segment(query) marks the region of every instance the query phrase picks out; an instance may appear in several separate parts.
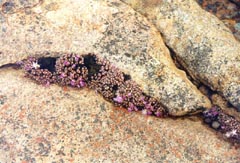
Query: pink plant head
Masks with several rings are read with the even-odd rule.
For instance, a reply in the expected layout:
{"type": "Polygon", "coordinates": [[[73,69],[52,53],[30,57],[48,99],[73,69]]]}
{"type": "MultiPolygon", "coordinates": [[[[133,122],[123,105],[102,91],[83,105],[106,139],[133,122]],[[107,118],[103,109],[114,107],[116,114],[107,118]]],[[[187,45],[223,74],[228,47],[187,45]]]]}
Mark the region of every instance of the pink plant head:
{"type": "Polygon", "coordinates": [[[73,70],[76,66],[76,64],[73,64],[72,66],[73,70]]]}
{"type": "Polygon", "coordinates": [[[113,98],[113,102],[114,101],[118,103],[122,103],[124,101],[122,96],[120,96],[118,95],[117,97],[113,98]]]}
{"type": "Polygon", "coordinates": [[[140,99],[141,101],[145,101],[145,97],[143,96],[141,96],[140,99]]]}
{"type": "Polygon", "coordinates": [[[132,112],[131,108],[128,107],[127,110],[130,112],[132,112]]]}
{"type": "Polygon", "coordinates": [[[135,105],[134,104],[130,102],[129,104],[128,111],[132,112],[133,111],[135,110],[135,105]]]}
{"type": "Polygon", "coordinates": [[[152,105],[148,103],[149,104],[145,104],[145,108],[149,110],[152,110],[153,106],[152,105]]]}
{"type": "Polygon", "coordinates": [[[140,110],[135,106],[134,109],[136,111],[140,110]]]}
{"type": "Polygon", "coordinates": [[[158,111],[154,114],[158,117],[161,117],[162,115],[162,113],[158,111]]]}
{"type": "Polygon", "coordinates": [[[138,111],[138,109],[134,104],[130,102],[129,105],[128,110],[131,111],[138,111]]]}
{"type": "Polygon", "coordinates": [[[85,87],[86,85],[86,83],[82,80],[81,79],[79,83],[80,87],[85,87]]]}
{"type": "Polygon", "coordinates": [[[34,57],[30,57],[27,59],[31,62],[34,62],[36,59],[34,57]]]}
{"type": "Polygon", "coordinates": [[[212,118],[217,116],[221,113],[220,112],[217,106],[213,106],[210,110],[207,110],[203,112],[204,116],[207,117],[212,117],[212,118]]]}
{"type": "Polygon", "coordinates": [[[65,78],[66,76],[66,74],[62,72],[60,75],[60,78],[65,78]]]}
{"type": "Polygon", "coordinates": [[[127,108],[129,112],[132,112],[134,110],[130,107],[127,108]]]}
{"type": "Polygon", "coordinates": [[[130,102],[129,105],[129,107],[134,108],[134,104],[130,102]]]}
{"type": "Polygon", "coordinates": [[[71,80],[72,79],[74,78],[74,74],[72,72],[70,75],[71,80]]]}
{"type": "Polygon", "coordinates": [[[17,61],[16,64],[20,66],[21,66],[25,63],[22,61],[17,61]]]}
{"type": "Polygon", "coordinates": [[[131,97],[132,96],[131,92],[127,94],[127,97],[131,97]]]}
{"type": "Polygon", "coordinates": [[[78,86],[79,84],[79,87],[85,87],[86,85],[86,83],[82,77],[80,77],[79,80],[78,84],[79,82],[78,86]]]}
{"type": "Polygon", "coordinates": [[[207,115],[211,117],[214,117],[218,115],[219,113],[217,106],[213,106],[208,112],[207,110],[207,115]]]}
{"type": "Polygon", "coordinates": [[[72,85],[70,86],[76,86],[76,81],[75,80],[71,80],[70,84],[72,85]]]}
{"type": "Polygon", "coordinates": [[[77,55],[74,57],[76,62],[80,61],[79,60],[79,56],[77,55]]]}
{"type": "Polygon", "coordinates": [[[152,111],[148,110],[147,111],[147,115],[152,115],[152,111]]]}
{"type": "Polygon", "coordinates": [[[24,70],[28,71],[32,69],[32,67],[27,65],[25,67],[24,65],[24,70]]]}
{"type": "Polygon", "coordinates": [[[45,87],[49,87],[50,86],[50,82],[48,80],[45,85],[45,87]]]}
{"type": "Polygon", "coordinates": [[[152,115],[152,111],[145,109],[143,109],[142,112],[142,114],[147,115],[152,115]]]}
{"type": "Polygon", "coordinates": [[[69,66],[70,64],[70,62],[68,61],[64,61],[63,65],[64,63],[64,66],[69,66]]]}

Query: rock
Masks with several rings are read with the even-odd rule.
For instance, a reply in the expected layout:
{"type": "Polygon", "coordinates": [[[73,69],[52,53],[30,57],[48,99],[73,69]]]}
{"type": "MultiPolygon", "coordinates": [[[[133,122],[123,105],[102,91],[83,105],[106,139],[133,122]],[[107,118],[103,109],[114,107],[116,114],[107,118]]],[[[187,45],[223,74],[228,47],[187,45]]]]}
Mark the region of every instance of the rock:
{"type": "Polygon", "coordinates": [[[62,88],[56,85],[52,85],[46,88],[36,84],[24,77],[23,71],[8,69],[0,69],[0,99],[2,102],[0,104],[0,162],[96,162],[179,162],[221,162],[236,163],[240,158],[240,151],[228,143],[218,138],[214,132],[202,124],[201,121],[194,121],[187,119],[162,119],[126,111],[125,109],[115,108],[109,103],[104,100],[100,95],[86,89],[81,90],[68,88],[62,88]]]}
{"type": "Polygon", "coordinates": [[[18,12],[22,12],[23,11],[27,8],[32,8],[36,6],[37,5],[41,4],[42,0],[16,0],[2,1],[2,0],[0,1],[1,5],[1,12],[4,14],[10,14],[18,12]]]}
{"type": "Polygon", "coordinates": [[[213,127],[211,128],[218,129],[220,127],[220,123],[216,121],[213,121],[211,125],[213,127]]]}
{"type": "Polygon", "coordinates": [[[164,44],[158,31],[145,18],[123,3],[118,1],[100,1],[88,0],[90,1],[81,0],[69,2],[62,0],[58,1],[46,0],[42,3],[15,12],[7,13],[1,12],[3,30],[2,30],[0,42],[0,66],[5,64],[12,63],[23,59],[28,56],[45,57],[49,56],[56,57],[66,53],[72,53],[85,54],[91,52],[97,54],[102,58],[106,58],[123,72],[130,75],[132,79],[140,85],[142,90],[148,95],[156,98],[168,108],[170,114],[176,116],[199,112],[204,108],[209,108],[211,104],[209,100],[203,95],[198,90],[187,78],[185,73],[176,68],[171,58],[168,50],[164,44]]]}
{"type": "MultiPolygon", "coordinates": [[[[224,22],[225,25],[231,30],[237,40],[238,39],[240,42],[240,27],[238,27],[238,25],[240,22],[239,16],[240,4],[239,4],[239,7],[236,1],[235,2],[230,0],[197,0],[197,1],[202,8],[211,13],[217,17],[224,22]]],[[[238,0],[239,1],[238,4],[240,1],[238,0]]]]}
{"type": "Polygon", "coordinates": [[[211,87],[214,90],[221,92],[228,101],[238,109],[240,108],[240,83],[239,85],[240,77],[240,44],[233,36],[231,32],[219,19],[207,12],[201,9],[197,2],[192,0],[178,1],[173,1],[167,0],[163,1],[127,0],[122,0],[147,17],[159,30],[162,34],[166,43],[176,54],[179,60],[192,77],[211,87]]]}
{"type": "Polygon", "coordinates": [[[239,121],[240,121],[240,117],[239,110],[238,110],[227,101],[226,98],[225,98],[217,92],[215,91],[213,91],[208,87],[204,85],[199,86],[198,88],[203,94],[209,98],[212,104],[212,106],[218,106],[224,113],[232,116],[239,121]]]}

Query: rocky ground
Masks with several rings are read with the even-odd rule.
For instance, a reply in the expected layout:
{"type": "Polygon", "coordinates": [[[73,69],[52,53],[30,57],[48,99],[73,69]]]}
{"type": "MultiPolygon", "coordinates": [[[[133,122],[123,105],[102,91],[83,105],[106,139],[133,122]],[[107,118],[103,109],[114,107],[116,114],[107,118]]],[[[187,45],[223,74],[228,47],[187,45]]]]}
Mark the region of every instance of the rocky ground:
{"type": "MultiPolygon", "coordinates": [[[[40,0],[28,1],[8,0],[0,2],[0,123],[0,162],[138,162],[223,162],[236,163],[240,161],[239,145],[231,143],[227,138],[232,138],[240,139],[240,126],[237,121],[231,119],[230,126],[219,129],[220,123],[229,124],[228,117],[221,113],[214,110],[204,114],[204,121],[211,121],[210,126],[204,124],[201,112],[218,104],[224,112],[240,120],[239,109],[240,43],[235,39],[239,39],[239,1],[197,1],[203,8],[216,15],[219,19],[201,9],[194,0],[179,2],[133,0],[88,0],[67,1],[61,0],[40,0]],[[101,95],[110,89],[119,92],[117,88],[101,83],[93,89],[85,88],[78,88],[71,80],[68,84],[69,75],[63,80],[66,86],[41,81],[42,85],[31,79],[48,81],[48,75],[39,75],[38,70],[42,72],[44,62],[31,62],[22,69],[16,69],[16,65],[21,65],[21,60],[31,57],[42,58],[50,57],[55,59],[71,53],[80,55],[90,53],[96,53],[99,58],[104,58],[112,64],[115,71],[119,71],[136,83],[145,96],[158,100],[167,111],[170,118],[160,118],[144,115],[140,112],[130,112],[123,108],[115,107],[111,102],[121,101],[122,96],[116,96],[101,95]],[[224,24],[230,27],[231,32],[224,24]]],[[[100,80],[112,84],[115,80],[121,78],[113,73],[110,79],[100,80]]],[[[63,71],[76,73],[73,68],[64,69],[69,65],[63,61],[63,71]]],[[[143,107],[149,107],[144,100],[143,107]]],[[[89,73],[92,68],[87,66],[89,73]]]]}
{"type": "Polygon", "coordinates": [[[212,130],[202,123],[200,119],[196,118],[179,118],[175,119],[167,118],[162,119],[130,112],[124,109],[114,107],[103,99],[101,95],[87,89],[80,90],[66,87],[62,88],[56,85],[52,85],[47,88],[34,83],[29,79],[23,77],[24,75],[21,70],[14,70],[10,68],[0,72],[1,77],[0,80],[1,90],[0,94],[1,100],[0,122],[1,126],[0,130],[1,134],[0,141],[1,145],[0,152],[0,161],[3,162],[137,162],[223,162],[230,162],[235,163],[239,162],[240,151],[232,145],[224,140],[212,130]],[[6,83],[6,79],[10,79],[6,83]]]}
{"type": "Polygon", "coordinates": [[[202,7],[202,8],[218,17],[219,19],[223,21],[228,28],[230,28],[236,38],[236,39],[240,40],[240,1],[238,0],[199,0],[197,1],[202,7]]]}

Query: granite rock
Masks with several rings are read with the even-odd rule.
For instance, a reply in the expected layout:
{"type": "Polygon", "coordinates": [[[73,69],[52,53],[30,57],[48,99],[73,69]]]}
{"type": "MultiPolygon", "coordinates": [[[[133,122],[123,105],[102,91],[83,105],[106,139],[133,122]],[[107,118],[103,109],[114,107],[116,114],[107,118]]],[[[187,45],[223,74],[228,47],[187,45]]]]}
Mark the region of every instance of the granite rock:
{"type": "Polygon", "coordinates": [[[170,114],[176,116],[198,112],[205,108],[209,108],[211,104],[209,100],[203,95],[199,91],[187,78],[185,72],[177,69],[170,57],[169,51],[164,44],[160,34],[154,26],[150,23],[141,15],[128,6],[121,2],[116,0],[107,1],[103,0],[99,1],[89,0],[68,1],[60,0],[56,1],[52,0],[46,0],[31,7],[24,8],[20,10],[12,9],[12,12],[0,12],[2,18],[1,26],[5,29],[1,31],[0,48],[0,66],[5,64],[12,63],[23,59],[29,56],[42,57],[48,57],[46,56],[56,57],[66,53],[74,53],[83,54],[91,52],[96,54],[103,58],[106,58],[125,73],[130,75],[133,80],[138,83],[145,93],[160,100],[168,109],[170,114]]]}
{"type": "Polygon", "coordinates": [[[223,21],[226,26],[231,30],[237,40],[238,39],[240,42],[240,11],[239,13],[240,7],[240,2],[239,0],[235,1],[231,0],[197,0],[197,1],[202,8],[209,12],[213,14],[217,17],[222,21],[223,21]]]}
{"type": "Polygon", "coordinates": [[[93,91],[82,89],[62,88],[56,85],[52,85],[48,87],[43,87],[34,83],[29,79],[24,77],[24,72],[8,68],[0,69],[0,162],[20,162],[24,163],[43,162],[114,162],[118,163],[125,162],[151,162],[155,163],[162,162],[219,162],[238,163],[240,160],[240,151],[230,144],[221,139],[211,130],[201,123],[199,119],[194,120],[178,118],[174,120],[169,118],[163,119],[150,116],[145,116],[133,112],[129,112],[124,109],[114,107],[93,91]]]}
{"type": "Polygon", "coordinates": [[[198,80],[224,95],[227,100],[238,109],[240,108],[240,44],[234,37],[229,29],[216,17],[200,8],[196,1],[192,0],[178,1],[164,0],[160,1],[154,0],[149,1],[141,0],[121,0],[123,1],[131,6],[136,10],[146,16],[158,29],[162,34],[166,43],[176,54],[180,63],[182,64],[192,77],[198,80]]]}

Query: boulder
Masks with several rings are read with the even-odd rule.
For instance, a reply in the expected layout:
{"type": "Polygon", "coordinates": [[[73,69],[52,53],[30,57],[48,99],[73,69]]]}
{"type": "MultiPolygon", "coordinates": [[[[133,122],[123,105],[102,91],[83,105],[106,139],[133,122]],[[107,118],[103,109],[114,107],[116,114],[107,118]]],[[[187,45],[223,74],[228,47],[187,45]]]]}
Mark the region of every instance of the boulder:
{"type": "Polygon", "coordinates": [[[7,8],[2,8],[1,17],[1,23],[2,27],[0,43],[0,66],[6,64],[17,62],[29,56],[42,57],[57,57],[67,53],[72,53],[83,54],[91,52],[96,54],[100,57],[105,58],[125,73],[130,75],[133,80],[137,83],[146,94],[159,100],[163,105],[167,107],[170,114],[176,116],[195,113],[211,106],[210,101],[203,95],[199,91],[188,79],[184,71],[177,69],[170,57],[169,51],[164,44],[160,34],[154,26],[150,23],[140,14],[136,12],[129,6],[119,1],[113,0],[109,1],[79,0],[70,2],[63,0],[53,1],[55,0],[45,0],[34,3],[26,7],[19,5],[14,5],[15,1],[11,1],[11,6],[5,4],[9,2],[3,2],[2,6],[10,6],[7,8]]]}
{"type": "Polygon", "coordinates": [[[23,78],[24,74],[19,70],[8,69],[1,69],[0,74],[0,156],[0,162],[117,162],[180,162],[222,162],[235,163],[240,161],[240,150],[219,138],[215,133],[202,124],[199,119],[184,119],[180,118],[176,119],[167,118],[165,119],[129,112],[124,109],[114,107],[100,96],[93,91],[86,89],[82,89],[62,88],[56,85],[52,85],[46,88],[36,84],[27,78],[23,78]]]}
{"type": "Polygon", "coordinates": [[[163,0],[159,1],[153,0],[148,1],[142,0],[121,0],[123,1],[148,18],[158,29],[162,34],[166,43],[175,53],[180,63],[182,64],[192,77],[211,87],[211,89],[218,91],[233,105],[240,111],[240,44],[234,37],[231,31],[216,17],[200,8],[196,1],[192,0],[179,1],[163,0]]]}

